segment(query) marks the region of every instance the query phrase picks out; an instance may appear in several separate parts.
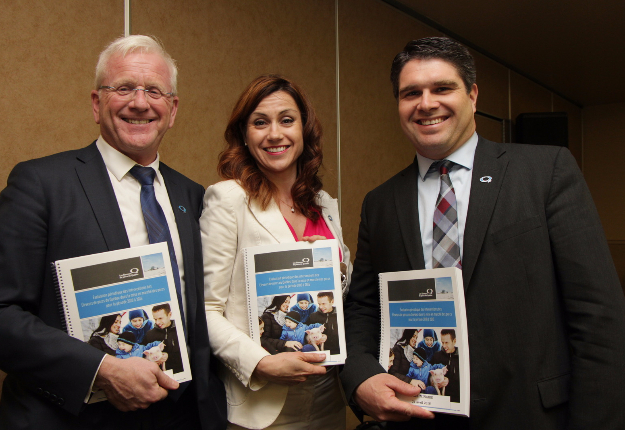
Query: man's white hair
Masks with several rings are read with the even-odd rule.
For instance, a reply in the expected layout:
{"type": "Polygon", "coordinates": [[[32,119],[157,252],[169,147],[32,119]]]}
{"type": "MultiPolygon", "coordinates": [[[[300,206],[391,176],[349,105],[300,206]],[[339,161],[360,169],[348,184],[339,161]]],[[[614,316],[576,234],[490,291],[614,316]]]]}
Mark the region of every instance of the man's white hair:
{"type": "Polygon", "coordinates": [[[107,46],[101,53],[96,67],[95,78],[95,88],[97,91],[102,84],[106,73],[109,62],[112,56],[120,55],[124,57],[127,55],[136,53],[145,54],[155,54],[160,55],[168,66],[170,77],[171,92],[175,95],[177,92],[177,77],[178,71],[174,60],[165,50],[161,42],[155,36],[131,35],[130,36],[120,37],[107,46]]]}

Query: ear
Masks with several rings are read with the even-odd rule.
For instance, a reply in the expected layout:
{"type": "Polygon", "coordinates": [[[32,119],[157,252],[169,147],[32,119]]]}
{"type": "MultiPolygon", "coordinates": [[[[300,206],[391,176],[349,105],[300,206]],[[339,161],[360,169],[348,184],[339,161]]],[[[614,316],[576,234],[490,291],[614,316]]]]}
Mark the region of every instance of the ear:
{"type": "Polygon", "coordinates": [[[99,93],[96,89],[91,92],[91,100],[93,113],[96,124],[100,124],[99,111],[99,106],[100,100],[99,93]]]}
{"type": "Polygon", "coordinates": [[[172,104],[171,113],[170,117],[169,128],[173,127],[175,120],[176,115],[179,101],[179,98],[175,95],[172,100],[172,104]]]}
{"type": "Polygon", "coordinates": [[[161,342],[158,346],[158,348],[162,351],[163,351],[165,346],[163,342],[161,342]]]}
{"type": "Polygon", "coordinates": [[[149,354],[149,351],[144,351],[143,355],[144,354],[146,356],[150,355],[149,354]]]}
{"type": "Polygon", "coordinates": [[[474,83],[469,94],[469,98],[471,99],[473,107],[473,111],[474,113],[476,112],[476,108],[478,93],[478,89],[477,84],[474,83]]]}

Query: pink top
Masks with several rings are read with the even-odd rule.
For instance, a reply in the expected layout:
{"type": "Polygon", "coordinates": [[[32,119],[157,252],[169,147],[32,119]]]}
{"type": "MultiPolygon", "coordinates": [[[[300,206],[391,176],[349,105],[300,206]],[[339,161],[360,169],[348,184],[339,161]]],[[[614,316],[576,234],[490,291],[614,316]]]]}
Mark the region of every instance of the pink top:
{"type": "MultiPolygon", "coordinates": [[[[335,238],[320,213],[320,215],[316,222],[307,218],[303,236],[307,237],[315,235],[323,236],[327,239],[333,239],[335,238]]],[[[286,218],[284,218],[295,240],[295,241],[299,241],[296,233],[291,225],[286,218]]],[[[341,262],[343,257],[342,252],[339,245],[339,255],[341,262]]]]}

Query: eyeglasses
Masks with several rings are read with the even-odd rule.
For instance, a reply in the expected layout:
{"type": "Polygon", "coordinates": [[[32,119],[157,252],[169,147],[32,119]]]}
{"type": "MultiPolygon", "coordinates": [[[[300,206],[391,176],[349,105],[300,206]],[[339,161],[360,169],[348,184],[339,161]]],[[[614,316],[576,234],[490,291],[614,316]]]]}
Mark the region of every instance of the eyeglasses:
{"type": "Polygon", "coordinates": [[[99,89],[104,89],[115,92],[121,97],[126,97],[131,94],[135,95],[137,91],[142,91],[153,99],[159,99],[163,96],[170,97],[174,95],[173,93],[164,93],[156,87],[140,88],[132,88],[126,85],[123,85],[118,87],[104,86],[100,86],[99,89]]]}

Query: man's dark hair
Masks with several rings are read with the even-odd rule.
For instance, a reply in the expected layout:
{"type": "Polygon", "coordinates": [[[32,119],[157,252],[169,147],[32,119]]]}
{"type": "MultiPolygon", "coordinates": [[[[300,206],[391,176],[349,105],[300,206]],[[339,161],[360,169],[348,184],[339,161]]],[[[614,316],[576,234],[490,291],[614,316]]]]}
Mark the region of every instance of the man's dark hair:
{"type": "Polygon", "coordinates": [[[391,79],[394,97],[398,100],[399,92],[399,76],[404,67],[409,61],[417,59],[423,60],[434,59],[439,59],[448,62],[453,65],[462,79],[466,88],[468,94],[471,90],[473,85],[476,81],[476,72],[474,60],[467,48],[454,40],[446,37],[429,37],[411,41],[407,43],[402,52],[396,55],[393,61],[391,71],[391,79]]]}
{"type": "Polygon", "coordinates": [[[320,292],[317,294],[317,298],[319,301],[319,298],[324,297],[328,297],[329,302],[334,300],[334,295],[332,291],[326,291],[324,292],[320,292]]]}
{"type": "Polygon", "coordinates": [[[171,312],[171,308],[168,302],[154,306],[152,309],[153,314],[154,313],[160,310],[164,310],[166,314],[167,314],[171,312]]]}
{"type": "Polygon", "coordinates": [[[454,329],[442,329],[441,332],[441,337],[445,335],[450,335],[452,340],[456,340],[456,334],[454,329]]]}

